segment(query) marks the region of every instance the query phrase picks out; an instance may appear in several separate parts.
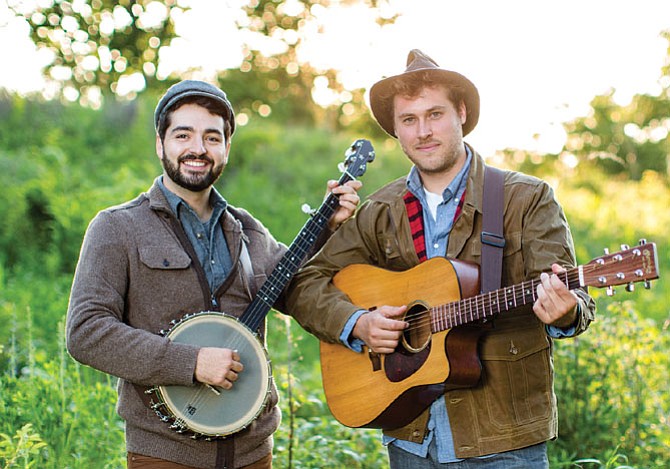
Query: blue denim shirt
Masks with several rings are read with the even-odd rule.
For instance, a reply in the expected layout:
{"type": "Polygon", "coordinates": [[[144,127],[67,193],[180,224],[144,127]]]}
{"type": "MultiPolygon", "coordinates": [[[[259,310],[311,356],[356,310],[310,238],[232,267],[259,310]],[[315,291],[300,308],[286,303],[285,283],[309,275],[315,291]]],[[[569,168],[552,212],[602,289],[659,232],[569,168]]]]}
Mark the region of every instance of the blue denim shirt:
{"type": "MultiPolygon", "coordinates": [[[[443,193],[443,199],[437,208],[436,220],[432,217],[427,203],[424,189],[417,170],[414,166],[407,177],[407,188],[420,202],[423,209],[423,217],[426,253],[428,258],[446,255],[449,235],[452,228],[455,214],[461,198],[464,194],[467,184],[467,176],[469,172],[472,156],[470,149],[466,145],[467,159],[463,167],[443,193]]],[[[430,416],[428,424],[428,434],[421,444],[384,436],[383,441],[384,445],[392,444],[410,453],[423,457],[427,456],[429,446],[434,439],[437,450],[438,463],[447,463],[461,461],[455,454],[455,448],[444,396],[440,396],[430,407],[430,416]]],[[[363,342],[357,339],[351,339],[351,332],[357,320],[365,311],[357,311],[348,321],[340,337],[343,343],[357,352],[362,350],[363,342]]],[[[574,327],[564,330],[553,327],[547,327],[547,332],[551,337],[570,336],[574,334],[574,327]]],[[[488,454],[482,458],[493,456],[488,454]]]]}
{"type": "Polygon", "coordinates": [[[226,278],[231,270],[232,262],[229,250],[219,222],[227,207],[227,201],[213,187],[210,196],[210,202],[213,209],[212,215],[208,221],[202,222],[194,211],[185,201],[164,186],[161,175],[157,179],[157,184],[165,195],[171,208],[182,225],[198,257],[198,260],[203,268],[212,293],[216,291],[226,278]]]}

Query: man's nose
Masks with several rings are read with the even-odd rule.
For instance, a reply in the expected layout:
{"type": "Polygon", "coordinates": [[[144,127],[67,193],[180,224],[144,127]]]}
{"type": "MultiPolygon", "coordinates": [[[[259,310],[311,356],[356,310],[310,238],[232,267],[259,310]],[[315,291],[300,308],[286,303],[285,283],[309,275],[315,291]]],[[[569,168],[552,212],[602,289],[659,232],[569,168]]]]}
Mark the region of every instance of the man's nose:
{"type": "Polygon", "coordinates": [[[431,136],[432,134],[432,127],[430,123],[427,119],[420,119],[419,121],[419,125],[418,129],[419,133],[419,138],[424,139],[431,136]]]}
{"type": "Polygon", "coordinates": [[[191,140],[190,150],[191,152],[198,155],[201,155],[206,153],[205,142],[204,144],[204,139],[200,138],[195,138],[191,140]]]}

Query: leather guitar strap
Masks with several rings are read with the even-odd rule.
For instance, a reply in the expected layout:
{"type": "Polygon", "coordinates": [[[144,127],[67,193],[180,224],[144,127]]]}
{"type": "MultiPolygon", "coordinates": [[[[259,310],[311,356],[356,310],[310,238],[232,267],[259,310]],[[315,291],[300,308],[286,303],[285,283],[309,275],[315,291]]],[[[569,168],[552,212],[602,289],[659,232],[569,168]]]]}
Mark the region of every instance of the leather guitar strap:
{"type": "Polygon", "coordinates": [[[503,250],[505,243],[503,228],[504,202],[504,171],[487,165],[485,169],[483,199],[483,216],[481,238],[482,247],[481,272],[481,294],[501,288],[503,250]]]}
{"type": "Polygon", "coordinates": [[[230,437],[225,439],[217,439],[217,453],[216,458],[215,469],[234,469],[234,438],[230,437]]]}

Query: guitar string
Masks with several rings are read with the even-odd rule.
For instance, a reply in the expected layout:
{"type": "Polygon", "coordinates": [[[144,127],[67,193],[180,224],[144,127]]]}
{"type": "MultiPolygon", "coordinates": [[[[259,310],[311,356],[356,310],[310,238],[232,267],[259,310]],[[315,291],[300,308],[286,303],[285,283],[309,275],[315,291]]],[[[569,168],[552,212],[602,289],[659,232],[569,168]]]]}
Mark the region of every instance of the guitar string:
{"type": "MultiPolygon", "coordinates": [[[[531,295],[532,300],[536,301],[536,286],[541,282],[538,278],[519,284],[458,301],[433,307],[428,310],[433,314],[428,316],[422,312],[408,315],[410,327],[406,330],[425,329],[428,323],[432,326],[435,322],[445,325],[443,327],[439,327],[436,332],[460,325],[508,310],[524,304],[531,295]],[[512,297],[506,300],[506,307],[501,309],[500,295],[506,296],[509,291],[513,293],[512,297]],[[498,301],[493,301],[491,297],[495,293],[498,301]],[[480,308],[484,314],[482,318],[479,314],[480,308]],[[491,311],[490,315],[486,313],[487,309],[491,311]],[[443,313],[446,308],[448,310],[447,314],[443,313]],[[494,312],[492,306],[497,306],[494,312]],[[470,318],[468,321],[468,306],[470,318]],[[474,300],[474,309],[472,304],[474,300]],[[466,312],[462,313],[465,308],[466,312]],[[435,316],[439,316],[436,320],[435,316]]],[[[575,289],[580,286],[579,270],[575,268],[558,275],[566,279],[567,286],[573,285],[575,289]]],[[[598,270],[603,270],[602,265],[588,264],[582,267],[582,274],[587,275],[598,270]]]]}
{"type": "MultiPolygon", "coordinates": [[[[207,393],[211,393],[218,398],[220,397],[204,384],[200,384],[197,391],[192,394],[190,399],[184,402],[180,410],[182,415],[187,415],[190,408],[199,408],[207,399],[207,397],[212,397],[207,393]]],[[[252,302],[249,316],[253,322],[260,321],[271,307],[265,300],[262,300],[268,308],[266,308],[256,302],[252,302]]],[[[227,344],[227,348],[241,352],[242,342],[243,338],[238,334],[227,344]]],[[[281,273],[272,274],[267,283],[271,285],[271,289],[277,289],[277,285],[283,282],[283,279],[277,279],[281,273]]],[[[301,233],[316,238],[316,231],[312,230],[312,224],[308,223],[301,233]]],[[[295,246],[299,258],[303,259],[307,252],[307,248],[297,243],[295,246]]],[[[286,257],[281,260],[280,265],[284,260],[293,269],[297,269],[298,265],[286,257]]],[[[185,418],[176,416],[175,423],[181,425],[185,418]]],[[[314,224],[324,221],[317,219],[314,224]]],[[[276,269],[273,272],[281,272],[276,269]]],[[[247,352],[246,347],[243,352],[247,352]]]]}
{"type": "MultiPolygon", "coordinates": [[[[536,300],[536,287],[540,282],[539,278],[533,280],[525,281],[520,284],[504,288],[472,297],[432,307],[427,310],[415,313],[411,312],[404,319],[411,325],[404,331],[409,332],[418,329],[424,329],[429,325],[436,323],[442,324],[446,327],[440,327],[437,331],[446,329],[492,316],[498,313],[526,304],[529,299],[536,300]],[[503,303],[501,299],[507,299],[503,303]],[[505,307],[500,306],[504,303],[505,307]],[[427,312],[432,314],[423,314],[427,312]]],[[[561,274],[566,280],[568,285],[575,284],[579,285],[579,274],[576,268],[561,274]]]]}
{"type": "MultiPolygon", "coordinates": [[[[316,240],[337,208],[339,197],[330,192],[327,197],[313,216],[307,221],[290,247],[287,253],[277,266],[281,266],[286,261],[290,268],[287,275],[275,268],[271,276],[262,287],[261,292],[269,285],[273,295],[268,294],[269,297],[274,296],[271,301],[262,300],[268,308],[260,307],[255,300],[243,315],[252,319],[252,324],[260,323],[267,312],[271,308],[283,289],[301,265],[308,253],[309,249],[316,240]],[[293,252],[294,248],[301,254],[296,257],[296,262],[291,261],[289,254],[293,252]],[[305,233],[312,236],[307,245],[301,243],[305,233]],[[277,278],[281,276],[281,281],[277,278]]],[[[372,148],[363,149],[364,144],[369,143],[365,140],[361,139],[354,142],[350,148],[351,154],[347,154],[344,164],[345,168],[337,184],[342,185],[359,177],[365,173],[367,163],[373,160],[374,152],[372,148]]]]}
{"type": "Polygon", "coordinates": [[[256,297],[257,301],[253,301],[243,316],[248,317],[251,324],[260,323],[265,315],[271,308],[283,289],[298,269],[307,255],[311,247],[325,227],[329,218],[334,212],[338,198],[331,193],[318,211],[305,225],[294,242],[290,247],[286,255],[280,261],[278,265],[281,269],[276,268],[264,284],[256,297]],[[261,293],[267,291],[266,297],[261,297],[261,293]],[[287,266],[287,270],[280,270],[287,266]],[[263,304],[257,302],[262,300],[263,304]]]}
{"type": "MultiPolygon", "coordinates": [[[[217,394],[205,384],[199,383],[198,388],[183,405],[180,410],[183,417],[175,416],[175,424],[190,428],[189,423],[194,421],[194,419],[189,419],[187,416],[190,407],[197,409],[204,403],[209,400],[214,399],[218,402],[220,399],[220,394],[217,394]]],[[[244,337],[238,333],[232,342],[231,349],[237,350],[241,357],[245,354],[250,351],[257,355],[253,347],[248,347],[248,341],[243,341],[244,337]]],[[[226,391],[217,386],[213,387],[220,393],[226,391]]]]}
{"type": "MultiPolygon", "coordinates": [[[[258,299],[266,305],[261,307],[256,301],[252,302],[249,309],[242,315],[252,319],[252,324],[260,323],[267,312],[271,308],[283,289],[300,267],[311,247],[326,226],[328,221],[337,208],[339,197],[331,192],[327,197],[313,216],[307,221],[283,258],[277,266],[287,263],[290,268],[287,274],[275,268],[271,276],[262,287],[261,292],[268,285],[273,295],[267,294],[268,298],[274,296],[269,302],[257,295],[258,299]],[[299,256],[293,256],[297,261],[291,261],[289,254],[298,251],[299,256]],[[312,235],[305,245],[304,235],[312,235]]],[[[372,150],[368,149],[365,156],[360,146],[367,141],[360,140],[354,143],[351,148],[359,146],[355,152],[347,157],[345,161],[346,167],[338,182],[339,186],[353,180],[365,173],[367,162],[371,161],[372,150]]]]}

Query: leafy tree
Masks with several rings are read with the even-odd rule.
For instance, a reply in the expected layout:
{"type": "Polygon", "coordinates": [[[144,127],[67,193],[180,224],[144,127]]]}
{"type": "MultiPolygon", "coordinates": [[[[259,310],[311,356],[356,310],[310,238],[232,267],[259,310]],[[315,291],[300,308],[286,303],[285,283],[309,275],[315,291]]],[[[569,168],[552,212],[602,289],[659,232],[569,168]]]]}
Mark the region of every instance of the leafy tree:
{"type": "MultiPolygon", "coordinates": [[[[670,182],[670,106],[670,61],[662,68],[659,80],[661,91],[658,96],[636,94],[628,105],[619,105],[613,100],[614,90],[594,98],[590,104],[591,108],[588,114],[563,125],[569,138],[559,154],[544,155],[513,149],[505,149],[500,155],[508,165],[529,173],[547,177],[565,173],[576,165],[582,175],[591,175],[594,169],[610,177],[640,181],[646,171],[653,171],[659,174],[666,182],[670,182]]],[[[661,34],[668,42],[668,57],[670,60],[670,29],[661,34]]]]}
{"type": "Polygon", "coordinates": [[[159,48],[170,43],[175,36],[174,21],[175,12],[184,10],[177,5],[177,0],[164,0],[160,2],[149,0],[94,0],[89,2],[52,0],[52,2],[37,2],[31,10],[22,11],[20,2],[12,7],[18,16],[23,17],[31,27],[31,38],[39,48],[51,50],[55,60],[44,69],[45,77],[65,92],[76,92],[81,94],[81,102],[85,104],[98,93],[106,94],[117,91],[120,81],[138,75],[151,87],[155,81],[159,57],[159,48]]]}
{"type": "Polygon", "coordinates": [[[612,93],[592,99],[591,112],[588,116],[576,119],[565,126],[569,136],[565,149],[578,157],[581,163],[598,166],[610,175],[618,175],[635,180],[640,180],[645,170],[651,170],[667,176],[668,170],[668,155],[670,151],[670,141],[667,137],[670,130],[670,99],[664,96],[636,95],[629,105],[622,107],[613,102],[612,93]]]}
{"type": "MultiPolygon", "coordinates": [[[[38,47],[52,51],[55,60],[44,69],[45,78],[61,93],[71,99],[75,97],[84,105],[97,105],[101,97],[119,95],[123,80],[136,81],[151,94],[156,95],[180,77],[170,77],[167,83],[160,82],[165,78],[157,75],[161,50],[176,37],[175,19],[186,10],[177,0],[94,0],[89,2],[54,0],[39,3],[26,10],[21,10],[22,3],[15,1],[13,8],[17,15],[25,19],[31,28],[31,38],[38,47]]],[[[237,27],[248,38],[244,48],[244,59],[237,69],[217,71],[219,83],[231,95],[237,112],[245,118],[270,115],[284,123],[318,123],[334,129],[353,125],[375,133],[381,132],[371,121],[365,106],[363,89],[345,91],[335,70],[319,70],[299,60],[297,52],[311,23],[316,19],[315,12],[331,6],[332,0],[249,0],[244,7],[245,19],[238,22],[237,27]],[[328,110],[316,105],[311,94],[316,80],[325,80],[338,99],[328,110]],[[266,56],[255,45],[259,38],[274,41],[279,52],[266,56]]],[[[375,10],[384,2],[377,0],[347,0],[338,4],[365,4],[375,10]]],[[[377,20],[381,24],[393,22],[395,17],[384,19],[380,15],[377,20]]],[[[134,92],[130,92],[127,97],[134,98],[134,92]]]]}
{"type": "MultiPolygon", "coordinates": [[[[337,3],[330,0],[301,0],[290,2],[279,0],[250,0],[245,9],[247,21],[238,27],[247,32],[249,38],[266,37],[279,41],[284,51],[276,55],[267,57],[249,43],[245,48],[245,57],[239,69],[223,72],[220,76],[225,87],[240,105],[243,112],[263,114],[263,105],[269,105],[272,111],[283,122],[319,123],[332,128],[361,124],[366,130],[379,129],[375,126],[369,126],[368,112],[364,110],[364,90],[345,90],[339,81],[336,69],[318,70],[308,63],[301,62],[298,58],[298,51],[305,38],[309,23],[315,20],[314,12],[337,3]],[[327,79],[328,87],[340,98],[327,110],[315,105],[311,94],[316,79],[327,79]]],[[[344,4],[365,4],[372,8],[377,8],[381,2],[377,0],[345,0],[344,4]]],[[[385,19],[378,15],[377,21],[382,24],[392,23],[396,17],[385,19]]]]}

